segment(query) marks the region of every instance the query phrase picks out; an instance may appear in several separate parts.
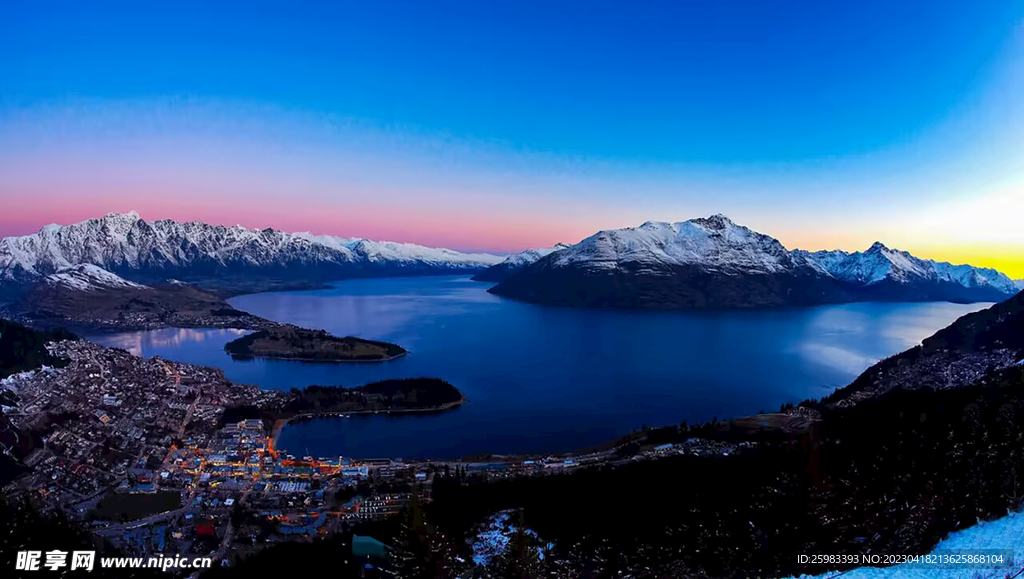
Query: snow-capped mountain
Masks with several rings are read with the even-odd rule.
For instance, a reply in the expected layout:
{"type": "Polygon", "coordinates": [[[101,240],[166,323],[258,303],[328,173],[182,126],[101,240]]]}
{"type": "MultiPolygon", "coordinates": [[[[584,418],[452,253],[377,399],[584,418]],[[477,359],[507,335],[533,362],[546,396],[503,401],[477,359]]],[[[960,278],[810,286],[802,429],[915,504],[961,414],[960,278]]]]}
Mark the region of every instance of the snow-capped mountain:
{"type": "Polygon", "coordinates": [[[513,274],[490,290],[497,294],[532,301],[556,304],[602,307],[719,308],[796,305],[878,299],[901,300],[999,301],[1014,293],[1007,277],[997,271],[923,260],[877,244],[865,252],[810,252],[786,249],[778,240],[736,224],[721,214],[677,223],[648,222],[638,227],[601,231],[566,249],[551,254],[513,274]]]}
{"type": "Polygon", "coordinates": [[[778,240],[736,224],[723,215],[718,214],[707,218],[698,218],[683,222],[671,223],[649,221],[636,228],[601,231],[552,258],[552,263],[558,267],[579,266],[594,270],[615,269],[626,263],[636,264],[640,269],[649,268],[655,270],[662,266],[699,265],[711,269],[744,273],[776,273],[799,268],[818,270],[816,263],[805,256],[791,253],[778,240]]]}
{"type": "Polygon", "coordinates": [[[146,221],[134,212],[123,214],[112,214],[70,225],[47,225],[35,234],[0,239],[0,284],[23,286],[66,268],[81,264],[93,264],[130,280],[146,282],[174,277],[187,281],[220,279],[233,276],[326,280],[357,276],[460,272],[479,271],[500,261],[502,257],[486,254],[466,254],[447,249],[436,249],[413,244],[386,242],[299,233],[288,233],[268,228],[261,230],[168,220],[146,221]]]}
{"type": "Polygon", "coordinates": [[[734,223],[722,214],[675,223],[648,222],[638,227],[601,231],[566,249],[550,254],[491,288],[492,293],[526,300],[552,304],[620,308],[733,308],[822,303],[841,293],[838,282],[807,256],[790,252],[777,240],[734,223]]]}
{"type": "Polygon", "coordinates": [[[1004,274],[990,268],[980,268],[968,265],[957,265],[918,258],[905,251],[891,249],[876,241],[867,251],[850,253],[839,250],[811,252],[802,252],[820,264],[825,270],[838,279],[878,293],[887,285],[890,292],[920,295],[922,291],[927,292],[924,286],[933,286],[947,292],[962,289],[968,292],[990,290],[1000,295],[1007,296],[1017,293],[1013,281],[1004,274]]]}
{"type": "Polygon", "coordinates": [[[528,249],[518,253],[509,255],[505,259],[473,277],[474,281],[496,282],[501,281],[516,272],[552,253],[570,247],[568,244],[558,243],[554,247],[546,248],[528,249]]]}
{"type": "Polygon", "coordinates": [[[69,290],[82,291],[101,291],[109,289],[135,288],[139,289],[148,287],[143,285],[134,283],[92,264],[79,264],[58,271],[43,278],[42,283],[51,286],[60,286],[69,290]]]}
{"type": "Polygon", "coordinates": [[[1024,290],[1024,279],[1017,279],[1019,280],[1014,280],[1014,284],[1018,290],[1024,290]]]}

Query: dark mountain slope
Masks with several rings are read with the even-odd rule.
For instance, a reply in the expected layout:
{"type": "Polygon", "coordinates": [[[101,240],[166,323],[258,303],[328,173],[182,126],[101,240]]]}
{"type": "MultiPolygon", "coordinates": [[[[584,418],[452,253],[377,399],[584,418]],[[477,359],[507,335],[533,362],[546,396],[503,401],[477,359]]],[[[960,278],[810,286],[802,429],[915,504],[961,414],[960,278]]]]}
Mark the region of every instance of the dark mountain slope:
{"type": "Polygon", "coordinates": [[[921,345],[876,363],[860,375],[854,382],[825,398],[823,402],[829,405],[850,405],[893,389],[943,389],[960,387],[976,382],[987,372],[1009,366],[1024,359],[1024,291],[1011,298],[980,311],[963,316],[950,325],[924,340],[921,345]]]}

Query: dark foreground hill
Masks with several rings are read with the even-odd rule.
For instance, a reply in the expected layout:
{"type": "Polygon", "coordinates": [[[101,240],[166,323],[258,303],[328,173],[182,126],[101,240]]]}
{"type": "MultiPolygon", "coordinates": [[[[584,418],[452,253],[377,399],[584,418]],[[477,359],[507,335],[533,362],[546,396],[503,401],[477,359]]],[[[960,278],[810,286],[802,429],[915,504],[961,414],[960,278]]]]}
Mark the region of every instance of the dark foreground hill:
{"type": "MultiPolygon", "coordinates": [[[[44,366],[59,366],[65,362],[49,354],[45,347],[48,342],[78,338],[66,330],[46,331],[38,331],[10,321],[0,320],[0,380],[15,373],[38,369],[44,366]]],[[[40,443],[37,438],[14,427],[7,416],[0,411],[0,486],[6,484],[17,474],[21,472],[21,467],[15,459],[23,458],[40,443]]],[[[12,406],[17,397],[16,393],[0,387],[0,405],[12,406]]]]}
{"type": "Polygon", "coordinates": [[[35,330],[14,322],[0,319],[0,379],[15,373],[38,368],[44,365],[51,365],[60,364],[59,360],[50,355],[44,345],[49,342],[72,339],[78,339],[75,335],[65,330],[43,331],[35,330]]]}
{"type": "Polygon", "coordinates": [[[963,316],[950,325],[924,340],[922,344],[877,363],[865,371],[852,384],[838,390],[823,400],[830,405],[849,405],[894,389],[941,389],[956,388],[977,382],[987,373],[1024,360],[1024,291],[989,308],[963,316]]]}

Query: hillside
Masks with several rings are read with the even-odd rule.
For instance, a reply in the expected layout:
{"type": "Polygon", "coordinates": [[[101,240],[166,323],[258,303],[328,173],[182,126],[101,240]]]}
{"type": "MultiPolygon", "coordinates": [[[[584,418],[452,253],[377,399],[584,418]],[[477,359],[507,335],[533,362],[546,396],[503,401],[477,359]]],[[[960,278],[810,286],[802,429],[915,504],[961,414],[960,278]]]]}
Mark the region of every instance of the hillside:
{"type": "Polygon", "coordinates": [[[129,281],[89,263],[63,269],[43,278],[28,289],[8,308],[10,314],[31,325],[44,328],[71,327],[95,330],[135,330],[171,327],[221,327],[257,329],[276,326],[277,324],[235,309],[214,294],[181,282],[166,282],[159,285],[147,286],[129,281]]]}
{"type": "Polygon", "coordinates": [[[866,370],[852,383],[826,397],[823,402],[832,406],[848,406],[895,389],[926,389],[937,390],[961,387],[978,381],[988,372],[1008,367],[1024,359],[1024,291],[989,308],[963,316],[950,325],[924,340],[921,345],[881,361],[866,370]]]}
{"type": "Polygon", "coordinates": [[[0,379],[15,373],[38,368],[44,365],[51,365],[59,364],[59,360],[52,357],[45,349],[45,344],[54,341],[77,339],[75,335],[65,330],[45,331],[34,330],[23,325],[9,321],[0,319],[0,379]]]}
{"type": "MultiPolygon", "coordinates": [[[[39,369],[44,366],[62,366],[65,362],[52,356],[45,348],[46,344],[54,341],[79,339],[75,335],[65,330],[49,331],[38,331],[13,322],[0,319],[0,408],[12,405],[18,398],[18,394],[3,385],[3,379],[16,373],[39,369]]],[[[6,484],[24,468],[14,458],[23,458],[40,443],[38,438],[15,427],[7,416],[0,409],[0,486],[6,484]]]]}

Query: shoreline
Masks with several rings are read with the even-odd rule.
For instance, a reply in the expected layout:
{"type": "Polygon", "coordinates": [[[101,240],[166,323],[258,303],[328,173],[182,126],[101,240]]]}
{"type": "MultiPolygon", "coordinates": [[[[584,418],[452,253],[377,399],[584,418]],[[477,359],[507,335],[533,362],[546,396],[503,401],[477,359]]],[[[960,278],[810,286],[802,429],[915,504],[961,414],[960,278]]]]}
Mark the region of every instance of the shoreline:
{"type": "Polygon", "coordinates": [[[422,408],[414,408],[391,410],[363,410],[344,412],[321,412],[297,414],[286,418],[275,419],[270,434],[270,438],[273,448],[277,449],[277,443],[284,428],[290,422],[296,419],[313,419],[345,417],[355,415],[372,415],[376,414],[395,415],[441,412],[457,408],[467,401],[465,396],[461,395],[459,400],[435,406],[422,408]]]}
{"type": "Polygon", "coordinates": [[[385,358],[364,360],[366,359],[328,359],[304,358],[281,356],[247,355],[239,355],[226,352],[233,360],[240,361],[250,361],[256,359],[290,361],[309,363],[342,364],[357,363],[378,363],[389,362],[408,355],[408,350],[399,354],[385,358]]]}

